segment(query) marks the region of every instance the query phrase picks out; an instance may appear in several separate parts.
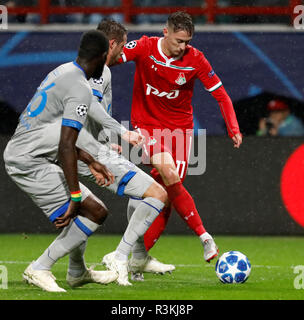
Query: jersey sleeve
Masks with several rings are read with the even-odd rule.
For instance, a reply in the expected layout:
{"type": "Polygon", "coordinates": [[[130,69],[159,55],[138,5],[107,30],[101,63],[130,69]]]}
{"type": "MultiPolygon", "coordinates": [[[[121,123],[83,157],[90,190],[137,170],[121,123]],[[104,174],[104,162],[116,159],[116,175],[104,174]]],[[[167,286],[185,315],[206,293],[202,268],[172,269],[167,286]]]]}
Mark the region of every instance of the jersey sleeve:
{"type": "Polygon", "coordinates": [[[215,98],[219,105],[221,113],[224,119],[229,137],[233,137],[235,134],[240,133],[240,131],[237,119],[233,105],[231,100],[224,87],[222,85],[221,87],[211,93],[214,98],[215,98]]]}
{"type": "Polygon", "coordinates": [[[211,93],[211,94],[216,100],[220,108],[220,110],[226,125],[229,137],[233,137],[235,134],[240,133],[238,122],[236,116],[232,102],[223,85],[220,79],[216,74],[208,61],[201,52],[200,54],[199,61],[200,62],[199,66],[199,70],[197,74],[198,77],[203,84],[206,90],[211,93]]]}
{"type": "Polygon", "coordinates": [[[92,102],[90,108],[89,114],[92,119],[98,123],[102,125],[103,128],[106,128],[115,133],[119,135],[123,135],[127,130],[127,129],[114,119],[111,115],[106,112],[105,108],[106,107],[102,105],[102,100],[100,103],[96,97],[93,97],[92,102]]]}
{"type": "Polygon", "coordinates": [[[135,61],[148,50],[149,40],[150,39],[146,36],[142,36],[139,40],[133,40],[127,43],[124,47],[122,56],[118,62],[122,63],[130,61],[135,61]]]}
{"type": "Polygon", "coordinates": [[[84,124],[86,119],[90,104],[91,104],[92,96],[90,88],[84,84],[77,83],[74,84],[65,97],[63,101],[64,107],[64,111],[63,115],[62,124],[64,126],[72,127],[80,131],[84,124]]]}
{"type": "Polygon", "coordinates": [[[203,84],[205,88],[208,92],[212,92],[217,89],[222,85],[222,83],[218,76],[216,74],[209,62],[201,52],[199,54],[199,58],[197,59],[198,63],[198,69],[197,76],[199,79],[203,84]]]}

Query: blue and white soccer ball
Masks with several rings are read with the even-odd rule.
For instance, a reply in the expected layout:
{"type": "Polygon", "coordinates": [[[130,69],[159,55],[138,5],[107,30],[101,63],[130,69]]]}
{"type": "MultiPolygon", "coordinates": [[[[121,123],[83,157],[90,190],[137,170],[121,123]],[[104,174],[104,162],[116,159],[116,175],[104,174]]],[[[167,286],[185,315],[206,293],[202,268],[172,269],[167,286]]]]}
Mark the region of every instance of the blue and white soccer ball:
{"type": "Polygon", "coordinates": [[[247,257],[242,253],[238,251],[230,251],[221,255],[216,264],[215,269],[216,274],[220,281],[224,283],[244,283],[248,278],[250,274],[251,270],[251,265],[247,257]]]}

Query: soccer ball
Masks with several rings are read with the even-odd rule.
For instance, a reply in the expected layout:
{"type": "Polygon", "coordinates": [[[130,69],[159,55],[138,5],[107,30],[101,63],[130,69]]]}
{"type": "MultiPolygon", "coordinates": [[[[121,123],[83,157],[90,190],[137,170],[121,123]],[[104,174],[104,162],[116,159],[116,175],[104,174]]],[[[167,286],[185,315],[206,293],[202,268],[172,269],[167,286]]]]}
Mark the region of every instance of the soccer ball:
{"type": "Polygon", "coordinates": [[[238,251],[230,251],[221,255],[216,264],[215,269],[216,274],[220,281],[224,283],[244,283],[248,278],[250,274],[251,270],[251,265],[247,257],[242,253],[238,251]]]}

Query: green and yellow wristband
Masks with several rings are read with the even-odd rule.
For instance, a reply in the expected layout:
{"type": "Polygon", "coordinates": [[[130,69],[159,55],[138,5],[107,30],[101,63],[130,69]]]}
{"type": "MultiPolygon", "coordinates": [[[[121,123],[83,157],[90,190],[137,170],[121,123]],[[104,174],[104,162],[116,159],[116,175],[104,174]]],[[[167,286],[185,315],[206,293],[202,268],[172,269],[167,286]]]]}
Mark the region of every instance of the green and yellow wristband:
{"type": "Polygon", "coordinates": [[[71,200],[76,202],[80,202],[82,199],[82,194],[80,190],[79,191],[71,192],[71,200]]]}

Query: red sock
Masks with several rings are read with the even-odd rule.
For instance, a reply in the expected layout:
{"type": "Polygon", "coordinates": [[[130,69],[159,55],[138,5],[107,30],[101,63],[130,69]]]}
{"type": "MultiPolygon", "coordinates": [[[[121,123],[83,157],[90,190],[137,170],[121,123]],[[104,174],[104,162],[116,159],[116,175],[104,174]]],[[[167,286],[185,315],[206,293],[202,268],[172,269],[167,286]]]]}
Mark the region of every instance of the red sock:
{"type": "Polygon", "coordinates": [[[159,238],[165,229],[172,210],[170,205],[169,207],[165,207],[156,218],[153,222],[152,224],[146,232],[144,236],[144,243],[147,251],[148,251],[152,248],[159,238]]]}
{"type": "Polygon", "coordinates": [[[196,208],[193,198],[191,196],[182,184],[182,182],[179,182],[172,185],[166,187],[169,199],[173,205],[178,214],[183,218],[191,229],[199,236],[206,232],[201,219],[196,208]]]}

